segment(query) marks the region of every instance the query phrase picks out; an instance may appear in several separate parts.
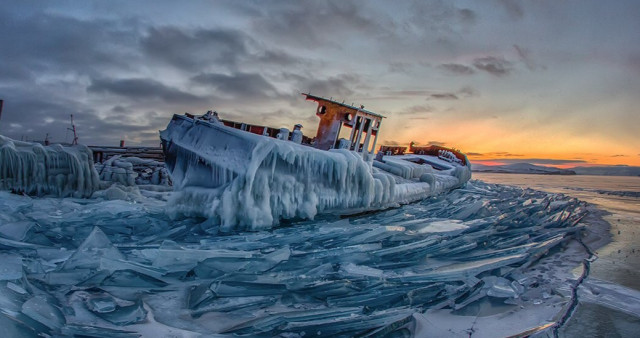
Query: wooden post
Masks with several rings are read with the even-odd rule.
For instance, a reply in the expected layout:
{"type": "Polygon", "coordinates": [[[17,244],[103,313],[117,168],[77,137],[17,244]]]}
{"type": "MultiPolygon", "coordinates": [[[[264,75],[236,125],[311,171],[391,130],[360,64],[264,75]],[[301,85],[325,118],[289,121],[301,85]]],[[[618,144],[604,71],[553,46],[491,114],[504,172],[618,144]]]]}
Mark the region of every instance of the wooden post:
{"type": "Polygon", "coordinates": [[[359,116],[357,112],[356,112],[355,116],[353,116],[351,121],[352,123],[352,128],[349,139],[350,145],[349,144],[349,149],[350,151],[353,147],[354,141],[354,137],[356,133],[356,127],[358,116],[359,116]]]}
{"type": "Polygon", "coordinates": [[[358,152],[359,152],[360,141],[361,139],[365,123],[366,123],[367,117],[366,119],[363,115],[361,118],[360,126],[357,135],[355,147],[355,151],[358,152]]]}
{"type": "Polygon", "coordinates": [[[363,143],[363,153],[369,154],[369,144],[371,136],[372,129],[374,121],[373,119],[369,119],[368,121],[369,121],[368,127],[366,131],[367,134],[363,143]]]}
{"type": "Polygon", "coordinates": [[[375,153],[375,147],[377,142],[378,134],[380,127],[381,121],[382,123],[381,119],[376,123],[378,123],[377,130],[376,128],[376,133],[374,139],[372,147],[372,152],[375,153]]]}

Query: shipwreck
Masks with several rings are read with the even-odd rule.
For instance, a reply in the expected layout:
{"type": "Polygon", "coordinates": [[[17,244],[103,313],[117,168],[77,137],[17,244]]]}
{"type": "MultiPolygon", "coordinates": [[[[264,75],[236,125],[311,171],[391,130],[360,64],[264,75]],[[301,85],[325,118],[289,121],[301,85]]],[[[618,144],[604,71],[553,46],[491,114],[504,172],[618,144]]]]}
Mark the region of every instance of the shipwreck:
{"type": "Polygon", "coordinates": [[[202,216],[215,219],[225,227],[239,227],[254,230],[270,227],[283,219],[311,219],[322,213],[350,214],[392,207],[441,194],[463,185],[471,178],[471,166],[466,156],[457,150],[440,147],[411,147],[411,153],[405,153],[401,147],[380,147],[379,153],[374,152],[384,117],[367,109],[304,93],[306,99],[317,103],[316,114],[320,120],[316,136],[312,138],[303,135],[300,124],[293,127],[293,132],[286,128],[273,128],[225,120],[212,111],[200,116],[186,115],[174,115],[166,129],[160,132],[165,161],[172,178],[175,192],[170,213],[175,216],[202,216]],[[342,128],[348,128],[348,138],[343,136],[342,128]]]}

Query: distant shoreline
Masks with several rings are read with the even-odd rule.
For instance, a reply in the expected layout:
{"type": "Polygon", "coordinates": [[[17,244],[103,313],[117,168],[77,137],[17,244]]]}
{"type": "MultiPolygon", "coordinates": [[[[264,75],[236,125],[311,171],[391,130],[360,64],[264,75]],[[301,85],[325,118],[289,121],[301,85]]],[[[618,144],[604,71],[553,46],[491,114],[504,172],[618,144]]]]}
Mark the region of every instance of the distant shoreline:
{"type": "Polygon", "coordinates": [[[545,175],[558,175],[563,176],[580,175],[573,171],[551,172],[514,172],[495,170],[484,170],[474,171],[472,168],[472,173],[489,173],[510,174],[524,174],[545,175]]]}
{"type": "Polygon", "coordinates": [[[624,175],[626,174],[608,174],[586,173],[574,173],[576,172],[570,174],[566,173],[560,173],[552,172],[546,173],[524,172],[514,172],[502,171],[494,170],[496,171],[482,170],[472,170],[472,174],[475,173],[501,174],[509,174],[532,175],[542,175],[549,176],[547,175],[558,176],[603,176],[626,177],[636,177],[640,178],[640,175],[630,174],[624,175]]]}

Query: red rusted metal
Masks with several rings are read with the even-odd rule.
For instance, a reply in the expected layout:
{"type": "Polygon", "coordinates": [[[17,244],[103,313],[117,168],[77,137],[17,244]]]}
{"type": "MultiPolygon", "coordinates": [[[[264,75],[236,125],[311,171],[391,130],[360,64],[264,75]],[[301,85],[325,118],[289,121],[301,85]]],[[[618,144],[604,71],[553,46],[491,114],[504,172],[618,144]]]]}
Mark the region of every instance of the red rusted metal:
{"type": "Polygon", "coordinates": [[[366,125],[367,129],[361,127],[358,121],[352,121],[357,116],[363,117],[363,121],[374,121],[376,128],[371,130],[371,136],[377,135],[377,127],[384,116],[365,110],[363,106],[359,108],[349,105],[309,94],[304,94],[307,100],[318,102],[318,106],[316,113],[320,120],[315,141],[315,147],[324,150],[333,149],[336,145],[338,136],[342,126],[363,130],[368,130],[368,124],[366,125]]]}
{"type": "Polygon", "coordinates": [[[425,146],[414,146],[414,142],[411,142],[410,147],[410,151],[415,154],[421,155],[425,155],[438,156],[438,152],[441,150],[449,151],[455,155],[455,157],[459,159],[463,165],[466,165],[466,160],[464,155],[459,150],[442,146],[435,145],[425,146]]]}
{"type": "Polygon", "coordinates": [[[379,150],[380,151],[384,154],[387,155],[404,155],[406,151],[407,147],[399,146],[386,146],[382,145],[379,150]]]}

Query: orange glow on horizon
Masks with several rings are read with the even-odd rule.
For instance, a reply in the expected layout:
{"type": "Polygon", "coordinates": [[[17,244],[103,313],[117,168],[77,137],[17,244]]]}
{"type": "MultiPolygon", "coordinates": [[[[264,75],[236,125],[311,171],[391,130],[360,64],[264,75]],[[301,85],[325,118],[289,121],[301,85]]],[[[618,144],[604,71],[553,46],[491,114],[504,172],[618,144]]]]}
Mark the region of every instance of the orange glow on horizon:
{"type": "Polygon", "coordinates": [[[518,128],[514,129],[510,121],[479,119],[477,120],[447,121],[430,121],[429,123],[406,126],[400,121],[390,121],[383,137],[395,134],[390,129],[399,131],[395,144],[408,145],[412,140],[426,146],[436,140],[445,146],[458,149],[467,154],[472,164],[499,165],[521,162],[564,169],[574,167],[619,165],[640,166],[640,156],[638,147],[631,142],[615,139],[572,133],[557,127],[518,128]],[[551,160],[549,164],[544,164],[545,160],[551,160]]]}

